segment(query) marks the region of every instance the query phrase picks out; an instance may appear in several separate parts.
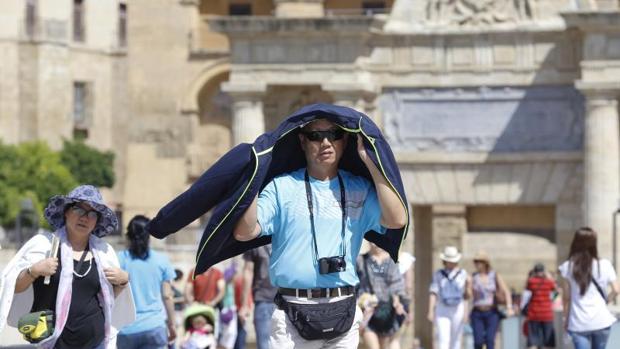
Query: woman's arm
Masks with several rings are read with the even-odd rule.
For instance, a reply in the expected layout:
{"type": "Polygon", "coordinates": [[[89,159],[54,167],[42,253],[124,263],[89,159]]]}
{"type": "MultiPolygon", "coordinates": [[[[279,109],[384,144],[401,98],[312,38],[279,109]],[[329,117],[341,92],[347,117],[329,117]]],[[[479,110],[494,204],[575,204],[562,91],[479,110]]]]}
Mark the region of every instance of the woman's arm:
{"type": "Polygon", "coordinates": [[[570,284],[567,279],[562,278],[561,281],[562,290],[563,310],[563,314],[564,328],[566,329],[568,326],[568,321],[570,313],[571,288],[570,284]]]}
{"type": "Polygon", "coordinates": [[[431,322],[435,321],[434,320],[435,314],[435,310],[437,297],[435,293],[430,293],[429,300],[429,307],[427,315],[427,319],[431,322]]]}
{"type": "Polygon", "coordinates": [[[607,298],[609,303],[610,302],[614,301],[616,297],[620,294],[620,288],[617,281],[613,281],[611,282],[610,283],[611,291],[608,296],[607,298]]]}
{"type": "Polygon", "coordinates": [[[513,307],[512,302],[512,297],[511,293],[503,279],[499,274],[496,274],[497,280],[500,287],[500,292],[503,292],[505,298],[507,311],[507,316],[511,316],[514,315],[513,307]]]}
{"type": "Polygon", "coordinates": [[[213,300],[208,304],[213,307],[214,307],[224,298],[225,292],[226,284],[225,280],[222,278],[217,281],[217,293],[213,300]]]}
{"type": "Polygon", "coordinates": [[[185,300],[187,303],[188,304],[192,304],[194,301],[193,281],[189,280],[190,281],[187,281],[184,291],[185,300]]]}
{"type": "Polygon", "coordinates": [[[34,281],[39,277],[44,276],[50,276],[56,273],[58,266],[58,259],[54,257],[55,258],[48,258],[44,259],[21,271],[18,275],[15,286],[15,293],[20,293],[24,291],[31,286],[34,281]]]}
{"type": "Polygon", "coordinates": [[[109,267],[104,269],[105,276],[107,280],[111,283],[113,287],[114,295],[116,297],[128,286],[129,278],[129,274],[125,271],[117,267],[109,267]]]}
{"type": "Polygon", "coordinates": [[[168,341],[171,342],[175,340],[177,335],[176,332],[176,318],[174,308],[174,294],[172,290],[172,287],[169,281],[164,281],[162,285],[162,295],[166,313],[167,315],[167,321],[166,321],[168,332],[168,341]]]}
{"type": "Polygon", "coordinates": [[[465,300],[469,300],[473,298],[473,286],[471,277],[468,276],[466,280],[465,288],[464,293],[464,298],[465,300]]]}

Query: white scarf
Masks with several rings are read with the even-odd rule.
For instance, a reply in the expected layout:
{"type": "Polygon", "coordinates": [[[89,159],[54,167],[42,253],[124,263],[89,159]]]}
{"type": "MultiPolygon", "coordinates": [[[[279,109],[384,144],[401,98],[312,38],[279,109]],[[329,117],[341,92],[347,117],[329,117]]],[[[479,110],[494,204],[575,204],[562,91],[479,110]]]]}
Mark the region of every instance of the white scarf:
{"type": "MultiPolygon", "coordinates": [[[[30,311],[33,301],[33,290],[32,286],[23,292],[15,294],[14,290],[17,277],[21,271],[46,258],[47,253],[51,250],[52,233],[42,233],[36,235],[24,244],[3,270],[0,279],[0,334],[7,323],[16,328],[19,318],[30,311]]],[[[135,307],[129,284],[115,299],[112,285],[106,279],[103,269],[111,267],[119,267],[119,261],[113,248],[102,239],[90,234],[89,245],[97,266],[101,288],[98,297],[104,312],[106,349],[116,348],[116,335],[119,328],[134,321],[135,317],[135,307]]],[[[73,277],[73,250],[67,238],[65,228],[55,231],[60,239],[60,255],[62,267],[56,300],[55,323],[54,334],[37,345],[43,348],[53,348],[66,323],[71,301],[73,277]]]]}

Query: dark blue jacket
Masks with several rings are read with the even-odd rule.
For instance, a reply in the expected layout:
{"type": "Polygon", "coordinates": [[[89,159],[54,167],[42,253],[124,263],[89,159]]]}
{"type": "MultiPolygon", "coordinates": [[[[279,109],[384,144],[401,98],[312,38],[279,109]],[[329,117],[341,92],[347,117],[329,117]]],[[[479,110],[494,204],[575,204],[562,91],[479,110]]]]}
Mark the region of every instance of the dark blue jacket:
{"type": "MultiPolygon", "coordinates": [[[[161,238],[176,232],[210,210],[215,207],[201,239],[196,258],[196,273],[201,273],[220,261],[235,256],[253,248],[270,243],[271,237],[267,236],[244,242],[235,241],[232,233],[236,223],[255,197],[274,177],[306,166],[305,157],[297,135],[301,126],[317,118],[326,118],[353,133],[362,133],[367,153],[397,192],[408,213],[408,205],[398,167],[390,148],[379,129],[369,117],[351,108],[326,104],[314,104],[302,108],[291,115],[274,130],[258,137],[253,144],[240,144],[228,152],[211,167],[186,191],[162,208],[147,228],[154,237],[161,238]]],[[[397,261],[399,249],[406,236],[409,223],[403,229],[389,229],[384,236],[371,230],[365,234],[365,238],[389,252],[392,258],[397,261]]],[[[356,175],[372,179],[366,167],[360,159],[356,149],[357,141],[349,141],[338,166],[356,175]]]]}

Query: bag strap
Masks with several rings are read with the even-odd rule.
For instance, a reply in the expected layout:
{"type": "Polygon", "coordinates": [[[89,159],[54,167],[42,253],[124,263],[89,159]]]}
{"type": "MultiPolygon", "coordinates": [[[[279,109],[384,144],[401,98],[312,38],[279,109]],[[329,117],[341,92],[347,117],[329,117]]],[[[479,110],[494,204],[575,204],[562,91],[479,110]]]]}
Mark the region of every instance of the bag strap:
{"type": "Polygon", "coordinates": [[[607,298],[605,294],[605,293],[602,288],[597,282],[594,277],[592,277],[592,281],[597,289],[602,298],[604,299],[607,304],[607,298]]]}
{"type": "Polygon", "coordinates": [[[462,269],[459,269],[451,278],[449,275],[445,270],[446,269],[441,269],[440,271],[443,276],[447,279],[448,279],[449,282],[453,282],[460,273],[461,273],[462,269]]]}
{"type": "Polygon", "coordinates": [[[77,265],[75,269],[74,269],[78,274],[81,273],[81,268],[84,262],[86,256],[89,250],[89,246],[87,245],[83,252],[77,265]]]}
{"type": "Polygon", "coordinates": [[[368,258],[369,258],[368,254],[364,254],[363,258],[364,270],[367,278],[371,293],[374,294],[375,294],[373,286],[371,280],[368,270],[367,263],[368,265],[368,258]]]}

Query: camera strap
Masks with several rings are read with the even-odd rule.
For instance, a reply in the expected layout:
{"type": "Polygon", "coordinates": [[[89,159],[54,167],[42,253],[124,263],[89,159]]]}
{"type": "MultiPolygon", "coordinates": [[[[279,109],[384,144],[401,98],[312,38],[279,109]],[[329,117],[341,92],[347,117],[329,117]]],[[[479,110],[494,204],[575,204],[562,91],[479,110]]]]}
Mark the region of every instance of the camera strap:
{"type": "MultiPolygon", "coordinates": [[[[312,236],[313,240],[314,250],[317,262],[319,258],[318,249],[316,238],[313,210],[313,201],[312,190],[310,185],[308,172],[306,169],[305,174],[305,184],[308,207],[310,218],[312,236]]],[[[341,207],[342,215],[341,232],[342,241],[341,243],[342,251],[341,257],[344,257],[346,253],[345,230],[346,210],[346,200],[344,182],[339,172],[337,175],[339,183],[341,198],[341,207]]]]}

